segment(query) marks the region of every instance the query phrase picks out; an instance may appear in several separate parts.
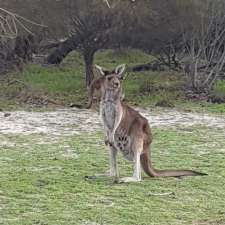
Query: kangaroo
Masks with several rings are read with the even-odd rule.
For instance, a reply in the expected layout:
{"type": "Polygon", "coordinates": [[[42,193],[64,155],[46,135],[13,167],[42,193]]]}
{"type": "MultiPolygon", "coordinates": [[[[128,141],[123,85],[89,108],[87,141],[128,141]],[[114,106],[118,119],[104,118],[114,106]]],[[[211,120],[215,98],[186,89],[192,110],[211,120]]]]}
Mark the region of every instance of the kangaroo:
{"type": "Polygon", "coordinates": [[[158,170],[154,168],[151,162],[150,145],[152,141],[152,135],[148,120],[137,111],[126,104],[122,100],[123,93],[122,92],[122,81],[124,77],[125,66],[124,64],[116,67],[114,71],[110,72],[97,65],[96,66],[102,76],[91,83],[88,94],[89,98],[87,108],[91,108],[93,96],[95,90],[101,90],[100,112],[105,132],[105,144],[109,146],[110,152],[110,176],[113,177],[115,182],[137,182],[141,181],[141,167],[147,175],[151,177],[178,177],[187,176],[206,175],[206,174],[190,170],[158,170]],[[133,176],[131,177],[126,177],[119,180],[119,176],[117,162],[117,154],[119,150],[122,153],[124,157],[134,163],[133,176]]]}

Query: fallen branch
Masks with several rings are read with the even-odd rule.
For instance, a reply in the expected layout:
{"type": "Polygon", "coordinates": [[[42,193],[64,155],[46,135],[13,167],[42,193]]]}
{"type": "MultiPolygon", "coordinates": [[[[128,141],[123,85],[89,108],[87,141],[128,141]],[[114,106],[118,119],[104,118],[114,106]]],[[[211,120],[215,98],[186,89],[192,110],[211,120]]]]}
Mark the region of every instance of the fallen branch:
{"type": "Polygon", "coordinates": [[[72,51],[76,49],[77,49],[79,41],[74,38],[69,38],[64,41],[60,42],[58,46],[51,54],[47,56],[46,61],[46,63],[51,64],[60,64],[65,57],[72,51]]]}
{"type": "Polygon", "coordinates": [[[152,61],[154,62],[143,64],[137,65],[130,68],[128,68],[128,71],[136,72],[149,71],[149,70],[154,71],[162,71],[165,69],[162,67],[166,65],[157,61],[152,61]]]}

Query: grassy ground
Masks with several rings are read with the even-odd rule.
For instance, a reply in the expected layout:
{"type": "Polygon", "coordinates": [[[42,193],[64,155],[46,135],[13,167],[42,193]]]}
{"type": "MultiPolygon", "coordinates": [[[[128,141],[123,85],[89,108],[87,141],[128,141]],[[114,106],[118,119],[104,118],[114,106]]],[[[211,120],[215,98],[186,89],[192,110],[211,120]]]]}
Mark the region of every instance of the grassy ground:
{"type": "MultiPolygon", "coordinates": [[[[47,96],[52,99],[56,100],[66,105],[71,103],[82,104],[86,102],[86,89],[84,85],[84,67],[82,58],[78,53],[72,52],[59,67],[43,67],[39,65],[30,65],[26,67],[23,73],[16,76],[12,74],[12,77],[20,80],[26,84],[16,83],[9,85],[6,78],[4,82],[0,82],[0,108],[5,109],[13,109],[27,106],[20,103],[31,94],[31,98],[36,98],[36,96],[47,96]]],[[[149,107],[154,106],[157,102],[164,101],[169,102],[177,108],[192,111],[202,111],[224,113],[225,111],[225,104],[210,104],[206,102],[195,102],[186,100],[184,95],[183,88],[184,81],[182,75],[171,71],[167,71],[163,72],[151,72],[129,73],[126,80],[124,82],[124,88],[127,101],[131,104],[149,107]]],[[[114,68],[117,64],[126,63],[128,67],[149,62],[151,57],[139,51],[134,50],[122,52],[103,51],[96,54],[95,63],[106,67],[107,68],[114,68]]]]}
{"type": "MultiPolygon", "coordinates": [[[[98,131],[94,134],[81,133],[75,136],[20,135],[0,135],[0,224],[9,225],[119,225],[225,225],[225,191],[224,169],[225,159],[225,145],[224,130],[201,127],[177,128],[172,129],[154,129],[153,157],[154,164],[158,169],[171,168],[189,168],[208,173],[208,176],[200,177],[189,177],[182,179],[169,178],[161,179],[147,178],[144,174],[144,180],[138,184],[113,184],[111,179],[106,177],[86,177],[105,172],[108,164],[108,155],[103,143],[102,133],[98,131]],[[163,197],[156,194],[171,193],[163,197]]],[[[10,83],[11,79],[1,77],[0,90],[0,109],[9,109],[13,110],[28,107],[20,102],[25,97],[29,97],[30,93],[55,99],[68,105],[72,103],[83,103],[87,100],[84,84],[83,62],[78,53],[73,53],[58,67],[44,67],[37,65],[29,65],[21,75],[10,75],[23,83],[10,83]]],[[[132,105],[153,106],[159,101],[164,100],[172,102],[177,108],[195,111],[225,112],[225,105],[215,105],[202,102],[195,103],[186,101],[182,90],[183,77],[172,72],[145,72],[141,73],[129,73],[124,83],[126,98],[132,105]]],[[[111,51],[105,51],[97,54],[96,63],[111,68],[121,63],[125,63],[130,66],[149,61],[149,56],[137,51],[117,54],[111,51]]],[[[128,176],[132,174],[130,164],[120,157],[119,164],[121,176],[128,176]]],[[[30,111],[30,106],[26,109],[30,111]]]]}
{"type": "MultiPolygon", "coordinates": [[[[103,143],[101,133],[91,134],[83,134],[73,137],[54,137],[43,135],[31,135],[27,136],[19,135],[10,135],[0,136],[1,149],[0,158],[0,224],[7,225],[73,225],[97,225],[171,225],[225,225],[225,194],[224,190],[225,184],[224,175],[225,153],[225,141],[223,132],[216,129],[190,127],[185,129],[178,128],[174,129],[154,129],[153,162],[157,168],[190,168],[208,173],[208,176],[200,177],[188,177],[183,179],[169,178],[149,178],[144,175],[143,183],[131,184],[113,184],[111,179],[106,177],[90,178],[85,177],[105,172],[108,168],[108,156],[103,143]],[[172,193],[164,196],[153,196],[160,193],[172,193]]],[[[120,156],[119,165],[121,177],[131,175],[131,165],[120,156]]]]}

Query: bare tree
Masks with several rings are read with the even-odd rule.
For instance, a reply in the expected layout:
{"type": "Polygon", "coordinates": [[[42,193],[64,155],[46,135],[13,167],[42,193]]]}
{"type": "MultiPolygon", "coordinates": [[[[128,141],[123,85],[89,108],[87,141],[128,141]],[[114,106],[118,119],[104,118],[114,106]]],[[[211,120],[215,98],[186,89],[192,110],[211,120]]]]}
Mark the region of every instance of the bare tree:
{"type": "Polygon", "coordinates": [[[131,30],[128,34],[131,41],[128,39],[127,43],[130,43],[130,47],[139,48],[155,57],[158,62],[163,65],[175,70],[181,69],[180,59],[182,54],[179,54],[183,51],[182,44],[182,31],[184,27],[188,26],[187,20],[187,6],[194,10],[193,5],[191,1],[186,2],[182,2],[178,0],[153,0],[148,2],[146,1],[136,1],[135,5],[136,7],[136,21],[132,22],[133,26],[131,30]]]}
{"type": "Polygon", "coordinates": [[[222,1],[220,2],[208,1],[206,5],[204,10],[199,17],[199,22],[196,26],[196,22],[189,30],[185,31],[183,37],[184,41],[185,51],[188,55],[189,73],[189,77],[192,88],[196,90],[203,90],[207,91],[211,89],[214,83],[220,75],[224,73],[225,59],[225,17],[224,13],[225,5],[222,1]]]}
{"type": "Polygon", "coordinates": [[[128,0],[124,1],[118,0],[111,0],[107,1],[101,0],[92,1],[86,0],[78,0],[74,1],[77,7],[73,7],[68,15],[71,17],[71,21],[66,21],[65,24],[69,34],[66,34],[66,40],[58,45],[58,46],[47,58],[47,62],[51,64],[59,64],[67,54],[73,50],[76,50],[81,52],[83,56],[85,64],[86,86],[88,86],[93,78],[93,66],[94,56],[97,51],[104,48],[117,48],[123,46],[132,46],[130,42],[133,28],[138,19],[140,21],[140,6],[144,9],[146,4],[142,1],[137,2],[128,0]]]}
{"type": "Polygon", "coordinates": [[[93,73],[93,68],[94,54],[100,49],[104,48],[109,47],[110,43],[110,35],[112,35],[113,21],[112,13],[110,9],[105,8],[105,6],[98,6],[94,3],[89,3],[87,7],[88,14],[82,15],[78,15],[73,18],[71,29],[71,38],[77,42],[77,49],[82,53],[84,60],[85,64],[86,82],[86,86],[89,86],[94,76],[93,73]]]}
{"type": "MultiPolygon", "coordinates": [[[[125,29],[121,29],[126,25],[131,23],[132,19],[130,20],[129,14],[132,10],[126,10],[131,6],[130,1],[122,2],[118,0],[108,2],[107,4],[103,4],[103,0],[93,1],[89,1],[85,0],[79,5],[79,9],[76,14],[71,16],[72,19],[67,25],[69,33],[67,40],[60,44],[60,46],[51,54],[47,58],[47,62],[52,64],[56,64],[60,63],[65,56],[72,50],[76,50],[80,51],[83,56],[85,64],[85,70],[86,86],[89,86],[93,78],[93,66],[94,56],[97,51],[101,49],[111,48],[118,47],[120,43],[123,36],[121,34],[125,29]]],[[[128,33],[128,27],[130,26],[126,26],[126,33],[128,33]]]]}
{"type": "Polygon", "coordinates": [[[32,51],[34,50],[34,34],[31,28],[32,26],[45,27],[44,25],[35,22],[20,15],[3,8],[0,8],[0,73],[6,72],[8,70],[12,68],[20,67],[21,59],[25,61],[30,60],[32,55],[32,51]],[[22,30],[27,33],[28,33],[27,37],[20,36],[20,31],[22,30]]]}

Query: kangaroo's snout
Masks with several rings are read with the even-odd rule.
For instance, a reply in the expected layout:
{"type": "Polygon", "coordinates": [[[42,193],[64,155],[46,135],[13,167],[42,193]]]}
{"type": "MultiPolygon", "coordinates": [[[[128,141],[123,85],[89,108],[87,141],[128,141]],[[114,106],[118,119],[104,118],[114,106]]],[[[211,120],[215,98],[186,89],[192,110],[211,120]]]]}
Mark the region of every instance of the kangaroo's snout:
{"type": "Polygon", "coordinates": [[[115,83],[114,81],[114,86],[117,87],[119,86],[119,82],[117,80],[115,83]]]}

